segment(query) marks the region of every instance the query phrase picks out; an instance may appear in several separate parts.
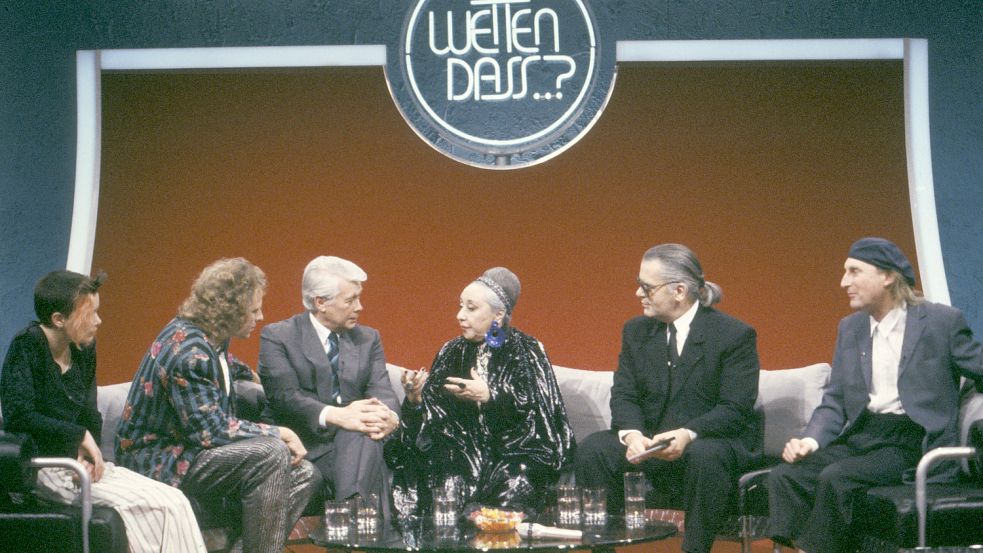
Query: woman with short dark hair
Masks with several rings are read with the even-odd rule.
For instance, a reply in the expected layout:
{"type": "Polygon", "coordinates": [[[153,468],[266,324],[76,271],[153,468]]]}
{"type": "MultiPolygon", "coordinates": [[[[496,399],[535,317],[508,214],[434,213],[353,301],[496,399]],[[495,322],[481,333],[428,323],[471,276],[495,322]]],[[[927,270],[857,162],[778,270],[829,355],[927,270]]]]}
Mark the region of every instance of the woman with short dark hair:
{"type": "MultiPolygon", "coordinates": [[[[119,513],[125,525],[129,550],[134,553],[206,551],[195,516],[187,499],[181,491],[104,461],[97,441],[101,437],[102,419],[97,407],[95,335],[101,322],[98,313],[100,300],[98,291],[105,277],[103,273],[92,279],[72,271],[55,271],[42,278],[36,286],[34,294],[35,311],[38,319],[15,336],[8,350],[0,379],[0,393],[6,431],[27,433],[34,439],[42,456],[76,458],[88,471],[92,481],[91,494],[93,504],[110,507],[119,513]]],[[[38,472],[38,491],[53,501],[69,504],[78,501],[79,489],[71,471],[61,468],[44,468],[38,472]]]]}

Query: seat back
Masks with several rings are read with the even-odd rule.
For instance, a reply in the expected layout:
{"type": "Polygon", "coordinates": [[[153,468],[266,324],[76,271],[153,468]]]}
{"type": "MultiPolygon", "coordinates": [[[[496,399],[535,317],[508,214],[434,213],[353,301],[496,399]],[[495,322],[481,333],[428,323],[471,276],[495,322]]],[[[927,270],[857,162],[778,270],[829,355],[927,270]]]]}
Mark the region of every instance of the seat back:
{"type": "Polygon", "coordinates": [[[786,442],[791,438],[801,436],[813,412],[820,402],[830,377],[831,367],[827,362],[799,368],[778,370],[761,370],[759,378],[759,392],[755,408],[763,419],[763,436],[762,451],[766,456],[779,457],[786,442]]]}

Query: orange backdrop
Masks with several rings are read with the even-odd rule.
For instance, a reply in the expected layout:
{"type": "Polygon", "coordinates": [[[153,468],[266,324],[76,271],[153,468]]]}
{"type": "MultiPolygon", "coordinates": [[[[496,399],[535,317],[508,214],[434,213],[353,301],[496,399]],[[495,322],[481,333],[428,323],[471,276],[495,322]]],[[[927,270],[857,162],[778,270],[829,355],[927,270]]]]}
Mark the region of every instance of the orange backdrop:
{"type": "MultiPolygon", "coordinates": [[[[266,270],[270,284],[264,307],[267,323],[300,311],[300,275],[306,263],[318,254],[338,255],[355,261],[368,271],[362,321],[381,330],[388,361],[413,368],[429,363],[439,346],[458,332],[454,318],[459,291],[486,268],[502,264],[517,272],[524,286],[513,323],[544,342],[555,364],[592,369],[615,368],[623,321],[640,313],[634,282],[641,254],[651,245],[668,241],[687,243],[700,257],[708,278],[722,285],[725,295],[721,308],[757,327],[763,368],[783,368],[830,360],[837,320],[850,310],[838,284],[846,249],[855,238],[872,233],[892,238],[915,259],[904,156],[902,73],[900,62],[621,65],[612,99],[595,127],[567,152],[541,165],[513,171],[480,170],[450,160],[423,143],[402,119],[388,94],[382,68],[337,68],[240,72],[120,73],[103,75],[103,168],[94,264],[111,275],[102,295],[104,323],[99,338],[101,384],[129,380],[153,337],[172,316],[200,269],[219,256],[244,256],[266,270]]],[[[255,367],[259,336],[233,344],[233,351],[255,367]]]]}

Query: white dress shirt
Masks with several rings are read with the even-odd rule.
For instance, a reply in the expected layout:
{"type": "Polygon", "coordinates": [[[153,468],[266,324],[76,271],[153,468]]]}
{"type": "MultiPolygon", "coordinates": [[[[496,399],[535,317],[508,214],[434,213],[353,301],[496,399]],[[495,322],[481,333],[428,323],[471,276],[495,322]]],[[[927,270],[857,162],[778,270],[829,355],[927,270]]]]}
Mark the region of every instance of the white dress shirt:
{"type": "MultiPolygon", "coordinates": [[[[872,365],[871,386],[867,410],[876,413],[886,413],[903,414],[904,410],[901,404],[897,385],[901,353],[906,325],[907,305],[903,304],[888,312],[879,322],[870,316],[872,344],[872,365]]],[[[810,436],[802,439],[815,451],[819,448],[818,442],[810,436]]]]}
{"type": "Polygon", "coordinates": [[[871,317],[872,355],[872,374],[868,410],[875,413],[905,414],[900,399],[897,383],[904,335],[906,326],[906,304],[901,306],[893,309],[878,322],[871,317]]]}

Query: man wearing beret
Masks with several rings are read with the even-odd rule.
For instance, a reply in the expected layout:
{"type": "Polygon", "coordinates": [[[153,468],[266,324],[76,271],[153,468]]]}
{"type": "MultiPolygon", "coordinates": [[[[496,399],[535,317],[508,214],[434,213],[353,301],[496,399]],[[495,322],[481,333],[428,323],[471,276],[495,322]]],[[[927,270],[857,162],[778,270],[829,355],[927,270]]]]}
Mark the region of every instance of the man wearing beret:
{"type": "MultiPolygon", "coordinates": [[[[853,313],[840,321],[830,381],[820,405],[816,408],[801,438],[793,438],[786,444],[782,457],[787,462],[775,468],[769,476],[769,533],[777,543],[792,544],[809,553],[849,551],[852,545],[849,529],[853,516],[851,497],[873,486],[900,484],[906,472],[912,473],[921,455],[934,447],[958,445],[959,376],[983,380],[983,352],[958,309],[925,301],[914,292],[915,276],[910,262],[896,245],[883,238],[867,237],[852,244],[840,285],[847,293],[853,313]]],[[[959,467],[951,461],[937,465],[930,477],[933,482],[954,478],[959,467]]]]}

